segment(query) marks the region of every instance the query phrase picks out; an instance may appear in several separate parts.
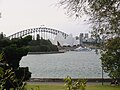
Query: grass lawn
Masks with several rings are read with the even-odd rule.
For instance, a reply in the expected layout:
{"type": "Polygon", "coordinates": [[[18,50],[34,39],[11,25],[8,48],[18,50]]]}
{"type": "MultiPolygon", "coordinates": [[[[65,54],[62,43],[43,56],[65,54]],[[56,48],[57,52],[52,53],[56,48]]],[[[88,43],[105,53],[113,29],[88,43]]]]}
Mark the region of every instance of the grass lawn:
{"type": "MultiPolygon", "coordinates": [[[[37,88],[40,88],[40,90],[64,90],[64,86],[63,85],[27,85],[27,88],[28,90],[33,90],[34,89],[34,90],[36,90],[37,88]],[[33,88],[33,89],[30,89],[33,88]]],[[[39,89],[38,90],[39,90],[39,89]]]]}
{"type": "Polygon", "coordinates": [[[86,90],[120,90],[120,86],[115,86],[105,85],[101,86],[103,85],[88,85],[86,88],[86,90]]]}
{"type": "MultiPolygon", "coordinates": [[[[36,90],[36,89],[38,90],[64,90],[64,86],[62,85],[55,85],[51,84],[53,85],[27,85],[28,90],[33,90],[32,88],[35,88],[33,89],[36,90]],[[38,89],[36,88],[40,88],[41,89],[38,89]]],[[[103,85],[87,85],[86,90],[120,90],[120,86],[115,86],[105,85],[101,86],[103,85]]]]}

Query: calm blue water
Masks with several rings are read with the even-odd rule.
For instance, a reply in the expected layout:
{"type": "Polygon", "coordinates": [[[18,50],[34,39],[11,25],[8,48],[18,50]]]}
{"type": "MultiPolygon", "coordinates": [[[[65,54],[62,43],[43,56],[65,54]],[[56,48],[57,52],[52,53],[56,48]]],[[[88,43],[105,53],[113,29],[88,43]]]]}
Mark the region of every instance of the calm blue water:
{"type": "MultiPolygon", "coordinates": [[[[102,75],[101,74],[102,71],[101,66],[100,55],[95,54],[95,52],[94,51],[86,52],[78,52],[70,51],[70,52],[55,54],[46,54],[32,55],[28,55],[22,58],[21,63],[20,61],[20,66],[24,66],[25,68],[27,65],[32,73],[32,78],[64,78],[69,75],[70,76],[73,78],[101,78],[102,75]]],[[[106,73],[105,75],[104,73],[104,77],[107,77],[106,73]]]]}

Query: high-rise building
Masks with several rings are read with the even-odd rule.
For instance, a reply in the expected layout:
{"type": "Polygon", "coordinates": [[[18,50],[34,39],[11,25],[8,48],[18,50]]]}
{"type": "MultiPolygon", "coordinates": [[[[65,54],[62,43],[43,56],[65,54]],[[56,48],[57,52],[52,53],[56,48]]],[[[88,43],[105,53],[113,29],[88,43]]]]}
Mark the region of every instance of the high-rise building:
{"type": "Polygon", "coordinates": [[[83,33],[80,33],[79,37],[80,43],[78,44],[83,45],[83,33]]]}
{"type": "Polygon", "coordinates": [[[83,38],[89,38],[88,35],[88,33],[85,33],[85,37],[83,38]]]}

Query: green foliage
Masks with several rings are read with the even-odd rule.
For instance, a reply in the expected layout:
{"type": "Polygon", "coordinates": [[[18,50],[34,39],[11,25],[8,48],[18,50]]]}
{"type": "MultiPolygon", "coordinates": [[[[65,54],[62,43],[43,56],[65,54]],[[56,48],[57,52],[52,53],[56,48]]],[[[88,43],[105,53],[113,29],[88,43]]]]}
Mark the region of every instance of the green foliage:
{"type": "Polygon", "coordinates": [[[37,40],[32,40],[29,44],[30,52],[45,52],[54,51],[58,51],[58,50],[57,46],[52,44],[50,41],[50,40],[39,39],[37,40]]]}
{"type": "Polygon", "coordinates": [[[10,82],[15,82],[14,78],[14,74],[13,69],[9,67],[7,63],[2,60],[4,60],[3,57],[3,53],[1,53],[0,56],[0,63],[1,61],[0,66],[0,87],[1,89],[5,88],[5,85],[9,79],[10,82]],[[4,63],[3,64],[3,62],[4,62],[4,63]]]}
{"type": "MultiPolygon", "coordinates": [[[[3,47],[10,45],[10,41],[7,39],[1,39],[0,42],[0,47],[3,47]]],[[[0,49],[1,51],[1,48],[0,49]]]]}
{"type": "MultiPolygon", "coordinates": [[[[88,85],[86,86],[86,90],[120,90],[120,86],[116,86],[104,85],[99,84],[95,85],[97,84],[91,84],[93,85],[88,85]]],[[[40,84],[39,87],[40,85],[40,90],[65,90],[63,88],[65,87],[61,84],[53,84],[49,83],[51,84],[40,84]]],[[[37,86],[33,84],[31,85],[28,84],[27,86],[28,90],[32,90],[28,88],[33,87],[37,86]]]]}
{"type": "Polygon", "coordinates": [[[23,38],[18,39],[20,38],[14,38],[11,40],[11,44],[14,44],[18,47],[27,46],[30,41],[32,40],[32,36],[29,35],[23,38]]]}
{"type": "Polygon", "coordinates": [[[1,66],[0,69],[0,77],[3,78],[4,70],[1,66]]]}
{"type": "Polygon", "coordinates": [[[2,84],[1,85],[8,90],[12,87],[15,88],[17,88],[23,85],[23,81],[24,81],[28,80],[31,76],[31,72],[30,74],[28,67],[24,67],[24,68],[19,67],[19,63],[22,57],[27,55],[29,48],[27,47],[28,43],[32,40],[32,37],[31,36],[28,36],[23,38],[18,39],[20,38],[15,38],[11,40],[10,40],[6,38],[0,39],[0,42],[2,42],[0,45],[0,53],[2,53],[1,55],[0,56],[1,60],[0,61],[0,72],[1,72],[0,76],[1,76],[0,80],[4,80],[0,82],[5,82],[2,84]],[[5,52],[3,53],[1,52],[5,52]],[[3,73],[4,71],[4,75],[3,73]]]}
{"type": "MultiPolygon", "coordinates": [[[[0,66],[0,90],[3,89],[1,90],[5,89],[10,90],[10,88],[13,88],[19,90],[25,90],[25,85],[27,84],[23,83],[22,83],[26,77],[25,73],[26,75],[26,73],[25,69],[24,72],[19,72],[19,70],[16,70],[20,73],[16,73],[14,69],[10,66],[8,65],[10,64],[6,63],[8,62],[3,59],[4,58],[3,55],[5,54],[1,53],[0,56],[0,63],[1,61],[0,66]],[[25,75],[20,75],[23,74],[25,75]]],[[[28,76],[27,79],[25,80],[28,80],[28,76]]],[[[28,69],[27,72],[28,74],[28,69]]]]}
{"type": "Polygon", "coordinates": [[[77,81],[73,80],[72,79],[72,78],[68,76],[64,79],[65,85],[65,90],[85,90],[86,84],[86,80],[75,80],[77,81]]]}
{"type": "Polygon", "coordinates": [[[6,38],[5,35],[5,33],[4,35],[2,31],[0,34],[0,39],[5,39],[6,38]]]}
{"type": "Polygon", "coordinates": [[[117,37],[113,39],[110,39],[105,43],[103,49],[102,47],[101,58],[103,67],[105,72],[109,73],[109,76],[114,79],[118,79],[119,78],[120,80],[120,38],[118,37],[117,37]]]}
{"type": "Polygon", "coordinates": [[[8,46],[3,49],[5,54],[5,56],[9,64],[10,65],[14,68],[17,69],[19,67],[19,63],[22,57],[27,55],[28,51],[29,50],[25,47],[21,47],[19,48],[15,45],[11,45],[9,46],[8,46]]]}
{"type": "Polygon", "coordinates": [[[30,85],[32,86],[28,85],[30,86],[25,88],[28,88],[25,90],[41,90],[39,85],[30,85]]]}

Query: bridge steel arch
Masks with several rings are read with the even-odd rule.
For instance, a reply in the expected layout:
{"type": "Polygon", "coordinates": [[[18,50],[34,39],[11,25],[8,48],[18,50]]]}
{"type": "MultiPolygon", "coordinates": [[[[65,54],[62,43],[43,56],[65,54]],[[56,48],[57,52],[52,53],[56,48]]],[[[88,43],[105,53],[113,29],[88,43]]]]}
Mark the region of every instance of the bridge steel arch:
{"type": "Polygon", "coordinates": [[[43,27],[37,27],[39,28],[34,28],[28,29],[21,31],[15,33],[7,37],[10,39],[14,38],[18,38],[23,37],[28,35],[35,34],[33,35],[35,38],[36,34],[37,34],[41,35],[39,36],[42,37],[44,40],[47,33],[51,35],[51,36],[54,35],[56,36],[58,33],[61,33],[64,38],[65,38],[69,35],[61,31],[55,29],[43,27]]]}

